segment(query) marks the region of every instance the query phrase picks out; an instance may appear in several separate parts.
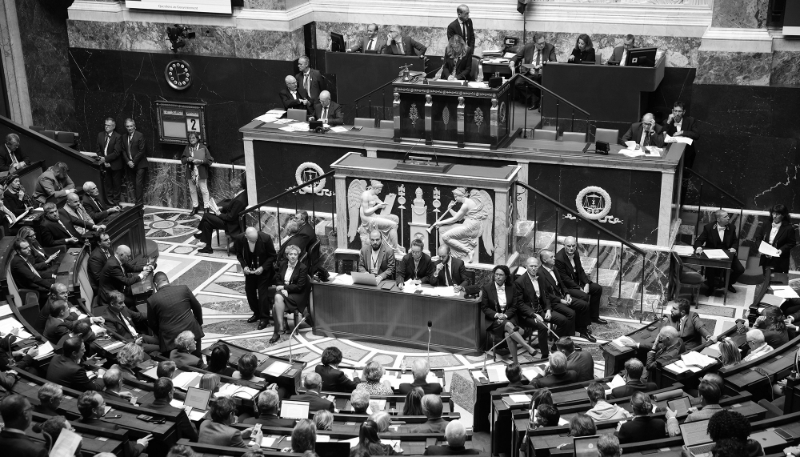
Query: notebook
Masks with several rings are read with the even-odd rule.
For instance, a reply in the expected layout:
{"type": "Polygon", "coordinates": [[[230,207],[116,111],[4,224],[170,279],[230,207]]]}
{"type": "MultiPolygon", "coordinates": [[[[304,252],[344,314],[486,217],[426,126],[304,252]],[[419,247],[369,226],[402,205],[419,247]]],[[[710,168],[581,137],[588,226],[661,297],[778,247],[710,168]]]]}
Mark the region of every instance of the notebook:
{"type": "Polygon", "coordinates": [[[595,457],[598,455],[597,448],[597,442],[600,436],[594,435],[595,436],[576,437],[573,442],[574,446],[574,457],[595,457]]]}
{"type": "Polygon", "coordinates": [[[682,436],[687,449],[692,455],[697,456],[703,454],[709,453],[714,446],[714,443],[709,436],[707,431],[709,420],[705,420],[701,421],[681,424],[680,427],[682,436]]]}
{"type": "Polygon", "coordinates": [[[749,438],[757,442],[761,445],[763,449],[776,446],[786,446],[787,442],[784,438],[779,435],[775,429],[768,429],[761,431],[752,433],[749,438]]]}
{"type": "Polygon", "coordinates": [[[668,401],[668,405],[670,409],[674,411],[679,415],[685,414],[691,406],[690,400],[686,397],[684,397],[674,400],[668,401]]]}
{"type": "Polygon", "coordinates": [[[377,286],[378,282],[377,277],[369,273],[365,273],[352,271],[351,275],[354,284],[366,285],[373,286],[377,286]]]}
{"type": "Polygon", "coordinates": [[[281,417],[289,419],[307,419],[309,415],[310,406],[309,402],[283,400],[281,404],[281,417]]]}
{"type": "Polygon", "coordinates": [[[208,404],[211,397],[211,391],[194,387],[189,387],[187,390],[186,397],[183,406],[189,419],[193,421],[199,421],[205,416],[208,408],[208,404]]]}

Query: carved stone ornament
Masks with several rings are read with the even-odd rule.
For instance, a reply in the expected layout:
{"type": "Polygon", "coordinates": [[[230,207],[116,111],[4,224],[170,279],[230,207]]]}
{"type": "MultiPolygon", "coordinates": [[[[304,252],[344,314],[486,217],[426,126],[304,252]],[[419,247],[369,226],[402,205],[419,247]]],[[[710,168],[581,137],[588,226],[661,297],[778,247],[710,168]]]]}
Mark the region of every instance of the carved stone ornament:
{"type": "Polygon", "coordinates": [[[417,108],[416,103],[412,103],[410,107],[409,114],[409,118],[411,121],[412,126],[415,126],[416,121],[419,120],[419,117],[417,108]]]}
{"type": "Polygon", "coordinates": [[[481,109],[476,107],[474,115],[475,124],[480,128],[482,124],[483,120],[483,113],[481,109]]]}
{"type": "Polygon", "coordinates": [[[594,186],[590,186],[581,190],[576,197],[576,208],[579,214],[590,220],[598,220],[604,218],[610,212],[611,206],[611,200],[610,196],[605,190],[600,187],[594,186]]]}
{"type": "Polygon", "coordinates": [[[400,94],[397,92],[396,91],[393,95],[394,98],[394,102],[399,102],[400,100],[400,94]]]}
{"type": "Polygon", "coordinates": [[[429,94],[427,94],[425,95],[426,105],[428,105],[432,104],[432,96],[429,94]]]}
{"type": "Polygon", "coordinates": [[[450,118],[450,113],[448,107],[446,107],[443,109],[442,116],[442,120],[446,127],[449,122],[450,118]]]}
{"type": "Polygon", "coordinates": [[[499,109],[499,119],[501,123],[505,123],[506,117],[506,106],[505,102],[502,102],[499,109]]]}

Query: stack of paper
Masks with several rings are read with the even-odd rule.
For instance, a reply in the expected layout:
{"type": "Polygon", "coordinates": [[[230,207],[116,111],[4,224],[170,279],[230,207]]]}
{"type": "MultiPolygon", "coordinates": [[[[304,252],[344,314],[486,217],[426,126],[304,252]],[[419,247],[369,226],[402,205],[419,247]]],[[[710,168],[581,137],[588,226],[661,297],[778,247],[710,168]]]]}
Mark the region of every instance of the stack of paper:
{"type": "Polygon", "coordinates": [[[680,256],[690,256],[694,254],[694,249],[692,246],[686,245],[674,245],[671,250],[680,256]]]}
{"type": "Polygon", "coordinates": [[[278,437],[274,436],[263,436],[260,445],[262,447],[272,447],[275,443],[278,437]]]}
{"type": "Polygon", "coordinates": [[[628,141],[624,144],[626,144],[627,149],[622,149],[618,152],[621,154],[631,158],[645,155],[645,152],[640,149],[637,149],[637,143],[632,141],[628,141]]]}
{"type": "Polygon", "coordinates": [[[252,399],[260,392],[256,389],[231,383],[226,383],[221,385],[218,391],[215,395],[215,397],[225,396],[226,397],[236,397],[244,399],[252,399]]]}
{"type": "Polygon", "coordinates": [[[276,109],[272,109],[266,113],[256,118],[256,120],[267,123],[271,123],[279,119],[285,115],[287,111],[276,109]]]}
{"type": "Polygon", "coordinates": [[[773,285],[772,287],[773,291],[773,295],[782,298],[787,299],[796,298],[800,298],[795,290],[788,286],[783,286],[773,285]]]}
{"type": "Polygon", "coordinates": [[[711,259],[715,259],[724,260],[729,258],[725,251],[721,249],[709,249],[703,251],[707,258],[711,259]]]}
{"type": "Polygon", "coordinates": [[[494,366],[492,367],[487,367],[487,372],[490,382],[509,382],[505,374],[505,366],[494,366]]]}
{"type": "Polygon", "coordinates": [[[51,343],[48,341],[38,347],[38,353],[35,359],[37,360],[41,360],[53,354],[54,349],[51,343]]]}
{"type": "Polygon", "coordinates": [[[539,366],[536,365],[528,367],[523,367],[522,372],[523,377],[524,377],[530,381],[536,378],[545,376],[545,371],[539,366]]]}
{"type": "Polygon", "coordinates": [[[528,395],[522,394],[512,394],[507,397],[507,399],[515,404],[529,404],[532,398],[528,395]]]}
{"type": "Polygon", "coordinates": [[[177,388],[184,390],[193,385],[195,381],[200,379],[203,376],[199,373],[195,372],[182,372],[176,376],[173,380],[173,385],[177,388]]]}
{"type": "Polygon", "coordinates": [[[336,284],[345,285],[353,285],[354,282],[352,276],[348,275],[342,274],[333,279],[332,283],[336,284]]]}
{"type": "Polygon", "coordinates": [[[621,350],[627,349],[627,347],[623,342],[630,338],[624,335],[610,341],[612,345],[621,350]]]}
{"type": "Polygon", "coordinates": [[[701,369],[713,364],[717,361],[706,355],[699,353],[695,351],[691,351],[681,355],[681,360],[689,367],[698,367],[701,369]]]}
{"type": "Polygon", "coordinates": [[[293,132],[302,131],[308,131],[309,129],[309,124],[306,122],[299,122],[295,123],[292,123],[280,128],[280,130],[293,132]]]}
{"type": "Polygon", "coordinates": [[[758,252],[762,254],[769,255],[773,257],[778,257],[781,255],[782,251],[767,243],[763,241],[759,245],[758,252]]]}
{"type": "Polygon", "coordinates": [[[0,317],[8,315],[13,314],[13,312],[10,307],[10,305],[4,305],[0,306],[0,317]]]}
{"type": "Polygon", "coordinates": [[[0,334],[5,335],[11,333],[17,328],[17,332],[16,334],[18,339],[25,339],[30,338],[33,336],[25,330],[23,326],[20,322],[13,318],[8,318],[0,320],[0,334]]]}
{"type": "Polygon", "coordinates": [[[291,365],[287,363],[279,361],[274,361],[274,362],[267,367],[267,368],[262,371],[262,373],[270,376],[279,377],[289,369],[291,365]]]}
{"type": "Polygon", "coordinates": [[[121,348],[125,343],[121,341],[116,341],[112,343],[103,347],[105,351],[110,352],[114,350],[114,349],[121,348]]]}
{"type": "Polygon", "coordinates": [[[335,126],[330,128],[330,131],[336,133],[341,133],[346,132],[350,129],[349,128],[341,126],[335,126]]]}

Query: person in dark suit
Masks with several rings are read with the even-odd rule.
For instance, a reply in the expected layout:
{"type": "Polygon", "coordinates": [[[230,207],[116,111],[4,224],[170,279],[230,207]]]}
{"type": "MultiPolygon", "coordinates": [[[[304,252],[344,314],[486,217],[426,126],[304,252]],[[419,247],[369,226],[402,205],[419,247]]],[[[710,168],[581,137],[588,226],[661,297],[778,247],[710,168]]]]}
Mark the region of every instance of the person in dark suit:
{"type": "Polygon", "coordinates": [[[115,291],[110,291],[109,296],[110,300],[107,306],[96,308],[94,312],[105,319],[105,327],[115,333],[125,342],[134,342],[142,347],[145,353],[157,352],[160,348],[159,343],[159,338],[154,336],[141,333],[141,328],[147,328],[147,324],[148,318],[137,311],[129,308],[125,306],[125,297],[121,292],[115,291]]]}
{"type": "Polygon", "coordinates": [[[99,303],[104,305],[110,303],[110,292],[115,291],[124,292],[126,305],[130,308],[135,308],[136,304],[129,286],[141,281],[149,275],[153,269],[152,265],[138,266],[130,265],[131,255],[131,249],[125,245],[121,245],[116,248],[114,256],[110,257],[100,272],[99,283],[99,303]]]}
{"type": "Polygon", "coordinates": [[[356,374],[352,382],[338,367],[342,360],[342,352],[336,346],[331,346],[324,349],[322,354],[320,363],[315,368],[315,372],[320,375],[322,382],[322,390],[328,392],[338,392],[351,393],[360,382],[356,374]]]}
{"type": "Polygon", "coordinates": [[[34,190],[33,197],[42,205],[48,202],[57,203],[65,198],[68,194],[76,192],[75,186],[68,174],[69,168],[64,162],[57,162],[42,173],[37,179],[37,183],[34,190]]]}
{"type": "Polygon", "coordinates": [[[549,300],[543,293],[545,289],[541,285],[539,275],[540,260],[533,255],[527,259],[525,263],[526,272],[514,281],[516,303],[515,310],[518,324],[525,329],[524,337],[529,336],[529,332],[537,330],[539,348],[542,352],[541,356],[545,358],[549,356],[550,350],[548,343],[548,331],[547,322],[552,323],[558,327],[558,333],[565,335],[574,335],[574,312],[565,306],[563,311],[570,313],[566,315],[552,310],[549,300]]]}
{"type": "Polygon", "coordinates": [[[53,383],[48,382],[38,389],[37,396],[39,403],[34,409],[34,411],[47,416],[55,416],[63,414],[63,412],[60,407],[61,403],[64,399],[64,395],[62,387],[53,383]]]}
{"type": "Polygon", "coordinates": [[[434,265],[434,269],[429,278],[429,283],[434,286],[452,286],[455,290],[459,292],[469,285],[469,280],[466,275],[466,270],[464,262],[451,256],[450,247],[446,244],[442,244],[438,249],[439,258],[434,265]]]}
{"type": "Polygon", "coordinates": [[[621,337],[621,343],[625,346],[647,351],[647,358],[645,364],[646,371],[641,379],[645,382],[648,378],[649,372],[659,364],[664,366],[680,359],[680,355],[684,352],[684,345],[677,329],[672,326],[664,326],[661,329],[655,344],[642,343],[638,343],[629,337],[621,337]]]}
{"type": "Polygon", "coordinates": [[[3,194],[3,205],[17,217],[21,216],[28,209],[39,205],[31,197],[26,194],[19,177],[20,176],[12,175],[6,180],[6,188],[3,194]]]}
{"type": "Polygon", "coordinates": [[[586,34],[580,34],[577,38],[575,46],[568,60],[569,63],[575,63],[579,64],[584,63],[595,63],[596,61],[595,51],[590,37],[586,34]]]}
{"type": "Polygon", "coordinates": [[[175,349],[175,339],[183,331],[190,331],[196,336],[196,347],[201,348],[201,340],[205,335],[202,329],[203,319],[202,306],[188,287],[184,285],[170,285],[166,274],[158,271],[154,276],[154,283],[156,291],[147,301],[147,319],[148,325],[158,339],[159,349],[164,355],[175,349]]]}
{"type": "Polygon", "coordinates": [[[247,323],[259,322],[259,330],[265,328],[268,322],[269,314],[262,315],[262,311],[268,308],[268,300],[269,288],[274,278],[274,269],[273,265],[277,257],[272,239],[268,234],[259,231],[254,227],[248,227],[243,235],[237,236],[235,240],[235,251],[245,276],[245,293],[253,315],[248,319],[247,323]]]}
{"type": "MultiPolygon", "coordinates": [[[[690,116],[685,116],[685,107],[684,103],[680,101],[675,101],[672,112],[664,123],[663,127],[665,134],[674,137],[682,137],[689,138],[696,142],[699,138],[699,134],[696,120],[690,116]]],[[[691,169],[697,152],[694,144],[685,144],[684,155],[684,166],[691,169]]]]}
{"type": "Polygon", "coordinates": [[[84,195],[81,200],[82,206],[96,224],[101,224],[109,222],[119,215],[121,208],[118,206],[108,206],[103,202],[98,188],[92,181],[88,181],[83,184],[84,195]]]}
{"type": "MultiPolygon", "coordinates": [[[[716,222],[705,225],[701,233],[694,242],[695,253],[699,256],[703,252],[704,248],[709,249],[721,249],[732,253],[732,259],[730,275],[728,287],[729,292],[736,293],[736,289],[732,286],[744,272],[745,270],[738,258],[738,254],[739,242],[735,227],[729,223],[730,218],[726,210],[719,210],[715,211],[716,222]]],[[[710,296],[714,294],[715,289],[714,285],[719,278],[718,277],[724,270],[711,268],[706,268],[707,281],[709,288],[706,295],[710,296]]]]}
{"type": "Polygon", "coordinates": [[[505,374],[509,382],[508,386],[499,388],[495,390],[495,394],[504,394],[518,392],[529,388],[529,385],[524,384],[522,374],[521,368],[518,363],[514,363],[505,366],[505,374]]]}
{"type": "Polygon", "coordinates": [[[316,102],[325,87],[322,74],[317,70],[310,68],[310,59],[306,56],[301,56],[298,60],[298,69],[301,71],[295,77],[298,82],[308,95],[312,104],[316,102]]]}
{"type": "MultiPolygon", "coordinates": [[[[566,284],[556,267],[555,256],[552,251],[542,250],[539,255],[542,266],[538,269],[539,284],[552,309],[568,317],[570,310],[575,315],[574,326],[580,337],[592,342],[597,340],[591,335],[589,305],[586,301],[572,297],[567,289],[566,284]]],[[[561,336],[574,336],[574,334],[566,335],[561,336]]]]}
{"type": "Polygon", "coordinates": [[[135,204],[144,204],[144,193],[146,185],[148,169],[147,150],[144,135],[140,132],[136,131],[135,121],[129,117],[125,122],[125,126],[127,134],[123,139],[123,149],[127,167],[132,175],[132,179],[135,183],[135,204]]]}
{"type": "Polygon", "coordinates": [[[107,232],[98,233],[98,243],[96,248],[91,253],[87,263],[87,271],[90,284],[95,292],[97,292],[99,285],[101,273],[107,262],[113,255],[111,251],[111,239],[107,232]]]}
{"type": "Polygon", "coordinates": [[[464,444],[466,441],[466,429],[462,423],[458,420],[453,420],[448,423],[444,432],[447,442],[447,446],[428,446],[425,451],[424,455],[477,455],[481,453],[478,450],[465,448],[464,444]]]}
{"type": "Polygon", "coordinates": [[[440,79],[447,80],[461,80],[472,81],[476,77],[472,73],[472,49],[465,45],[460,35],[454,35],[449,40],[445,52],[445,57],[440,79]]]}
{"type": "Polygon", "coordinates": [[[422,59],[424,59],[427,47],[408,36],[403,36],[403,29],[398,25],[393,25],[387,38],[386,43],[381,50],[381,53],[388,54],[410,56],[417,56],[422,59]]]}
{"type": "Polygon", "coordinates": [[[55,355],[52,359],[49,365],[46,376],[47,380],[66,387],[80,391],[94,390],[97,385],[88,377],[87,370],[79,364],[85,353],[85,347],[83,341],[78,337],[70,337],[63,342],[61,355],[55,355]]]}
{"type": "Polygon", "coordinates": [[[77,232],[68,215],[58,210],[54,203],[48,202],[43,205],[44,215],[40,223],[42,242],[43,246],[47,247],[60,246],[64,245],[73,247],[82,243],[83,236],[77,232]]]}
{"type": "Polygon", "coordinates": [[[427,382],[427,377],[430,369],[426,360],[420,358],[413,360],[412,367],[412,371],[414,379],[412,383],[401,383],[398,388],[398,392],[403,395],[406,395],[417,387],[421,388],[425,394],[431,394],[440,395],[443,390],[441,384],[437,382],[427,382]]]}
{"type": "Polygon", "coordinates": [[[52,277],[48,278],[38,271],[30,261],[31,253],[31,248],[27,241],[20,239],[14,239],[14,247],[16,254],[12,259],[10,268],[12,276],[17,288],[28,289],[39,291],[40,301],[42,304],[47,298],[47,294],[54,281],[52,277]]]}
{"type": "Polygon", "coordinates": [[[211,165],[215,162],[206,145],[200,142],[201,137],[198,132],[190,131],[187,135],[188,145],[185,147],[180,160],[185,167],[185,176],[188,177],[190,196],[193,207],[190,216],[196,215],[199,210],[199,202],[197,192],[197,187],[199,187],[203,199],[203,203],[206,210],[214,207],[215,203],[211,198],[208,189],[208,181],[211,165]]]}
{"type": "Polygon", "coordinates": [[[195,354],[199,348],[197,344],[197,337],[190,330],[185,330],[178,334],[174,341],[175,347],[169,354],[169,359],[175,362],[177,368],[185,371],[190,367],[195,367],[205,369],[205,365],[202,358],[195,354]]]}
{"type": "Polygon", "coordinates": [[[488,324],[487,332],[493,336],[486,343],[487,349],[506,337],[511,335],[507,341],[513,360],[517,363],[517,345],[522,346],[529,354],[534,355],[536,351],[524,340],[515,327],[517,322],[515,314],[515,290],[512,284],[510,271],[506,265],[497,265],[492,269],[493,281],[483,286],[481,296],[481,309],[488,324]]]}
{"type": "Polygon", "coordinates": [[[290,74],[285,77],[285,83],[286,87],[280,90],[279,93],[284,109],[300,109],[308,112],[310,107],[312,106],[308,95],[303,87],[299,87],[296,78],[290,74]]]}
{"type": "Polygon", "coordinates": [[[467,5],[462,4],[457,7],[457,19],[450,23],[447,28],[447,36],[448,42],[453,36],[457,35],[461,37],[463,42],[472,50],[474,50],[475,44],[475,36],[473,27],[473,23],[469,16],[470,11],[467,5]]]}
{"type": "Polygon", "coordinates": [[[312,120],[316,120],[321,121],[325,124],[332,126],[341,125],[344,123],[343,111],[338,103],[331,101],[330,93],[326,90],[325,90],[320,93],[318,102],[314,104],[314,115],[312,120]]]}
{"type": "Polygon", "coordinates": [[[633,123],[622,137],[620,141],[620,145],[624,145],[628,141],[634,141],[637,145],[637,149],[642,149],[648,146],[655,146],[660,148],[664,147],[664,132],[662,127],[656,124],[652,113],[646,113],[643,117],[641,122],[633,123]]]}
{"type": "Polygon", "coordinates": [[[645,393],[637,392],[631,396],[631,405],[634,415],[633,419],[622,424],[615,434],[619,439],[620,444],[635,442],[655,440],[667,437],[667,431],[665,419],[650,416],[653,406],[651,401],[645,393]]]}
{"type": "Polygon", "coordinates": [[[410,279],[417,280],[422,284],[427,284],[434,269],[430,256],[423,252],[424,242],[420,239],[415,239],[411,241],[410,252],[403,257],[395,272],[397,287],[401,289],[405,286],[405,281],[410,279]]]}
{"type": "MultiPolygon", "coordinates": [[[[272,316],[275,328],[270,344],[278,341],[282,332],[287,331],[283,327],[283,318],[284,312],[297,312],[301,315],[305,315],[309,299],[308,294],[309,288],[307,267],[298,261],[300,253],[296,246],[289,246],[286,250],[287,261],[282,261],[274,280],[275,288],[274,303],[272,307],[272,316]]],[[[262,310],[262,315],[269,315],[269,308],[262,310]]]]}
{"type": "MultiPolygon", "coordinates": [[[[63,300],[59,299],[50,304],[50,311],[42,335],[54,346],[58,344],[62,337],[70,333],[78,321],[76,316],[70,316],[70,310],[67,302],[63,300]]],[[[99,318],[91,318],[93,320],[99,318]]],[[[98,323],[102,322],[98,320],[98,323]]]]}
{"type": "Polygon", "coordinates": [[[240,183],[241,189],[232,199],[225,203],[220,208],[220,214],[215,214],[210,211],[204,214],[198,226],[199,231],[193,235],[206,245],[196,252],[200,253],[212,254],[211,242],[212,234],[214,229],[224,229],[230,239],[241,233],[241,229],[239,223],[239,216],[247,207],[248,200],[246,180],[243,177],[240,183]]]}
{"type": "Polygon", "coordinates": [[[219,446],[225,446],[246,448],[245,440],[251,440],[255,442],[253,449],[260,452],[260,444],[264,434],[260,430],[255,433],[252,427],[242,431],[230,426],[235,422],[236,416],[236,405],[232,399],[223,396],[210,403],[210,415],[211,419],[204,420],[200,426],[198,436],[198,443],[203,444],[209,444],[219,446]]]}
{"type": "Polygon", "coordinates": [[[757,287],[753,303],[756,307],[765,295],[770,283],[772,273],[787,273],[790,265],[790,252],[797,243],[796,230],[791,221],[788,208],[781,204],[776,204],[770,210],[770,215],[765,226],[760,227],[755,236],[755,246],[759,246],[761,242],[767,243],[781,252],[780,256],[776,257],[765,254],[761,254],[759,265],[763,268],[764,282],[757,287]]]}
{"type": "Polygon", "coordinates": [[[386,41],[380,39],[378,31],[378,25],[374,23],[367,25],[366,33],[363,37],[359,38],[356,44],[347,50],[347,52],[376,53],[380,53],[383,47],[382,42],[386,41]]]}
{"type": "Polygon", "coordinates": [[[414,427],[409,430],[410,433],[442,433],[446,430],[447,422],[442,418],[443,404],[440,395],[428,394],[422,397],[421,403],[423,412],[427,419],[425,423],[419,425],[414,427]]]}
{"type": "Polygon", "coordinates": [[[303,385],[306,389],[306,393],[293,395],[289,400],[308,402],[310,406],[309,412],[314,412],[320,410],[334,411],[334,403],[327,399],[322,397],[320,393],[322,386],[322,378],[318,373],[314,372],[306,375],[303,380],[303,385]]]}
{"type": "Polygon", "coordinates": [[[107,200],[113,204],[118,205],[120,201],[121,189],[125,166],[123,158],[123,145],[122,136],[115,131],[116,123],[113,118],[109,117],[104,120],[104,131],[98,133],[95,152],[103,169],[104,181],[104,186],[107,200]]]}
{"type": "Polygon", "coordinates": [[[0,434],[0,447],[6,455],[32,457],[48,457],[48,450],[40,443],[27,436],[26,432],[31,425],[33,408],[27,398],[17,394],[11,394],[3,399],[0,403],[0,413],[5,427],[0,434]]]}
{"type": "Polygon", "coordinates": [[[196,429],[189,419],[185,411],[181,409],[173,407],[170,403],[174,397],[174,388],[172,380],[166,377],[162,377],[153,382],[153,387],[154,401],[148,404],[144,404],[143,407],[158,411],[163,411],[171,416],[177,413],[176,424],[176,429],[178,433],[177,440],[185,438],[192,442],[197,442],[198,438],[198,434],[196,429]]]}
{"type": "Polygon", "coordinates": [[[627,54],[629,50],[634,49],[635,43],[635,37],[631,34],[627,34],[624,38],[623,45],[617,46],[613,50],[612,55],[609,59],[607,63],[609,65],[616,65],[625,66],[626,64],[627,54]]]}
{"type": "Polygon", "coordinates": [[[531,387],[540,388],[546,387],[551,388],[578,382],[578,374],[573,370],[567,369],[567,359],[566,355],[558,351],[550,353],[549,360],[548,374],[542,377],[536,378],[531,381],[531,387]]]}
{"type": "Polygon", "coordinates": [[[105,230],[106,225],[96,224],[91,216],[81,204],[81,200],[77,193],[72,193],[67,196],[65,205],[59,211],[59,217],[70,233],[75,232],[79,234],[82,239],[90,239],[94,237],[97,232],[105,230]]]}
{"type": "Polygon", "coordinates": [[[686,350],[691,350],[703,344],[705,339],[716,343],[716,339],[713,335],[706,327],[696,312],[691,311],[691,305],[689,301],[685,299],[676,299],[677,306],[673,307],[671,313],[671,322],[678,330],[679,336],[683,341],[686,350]]]}
{"type": "Polygon", "coordinates": [[[37,240],[34,227],[30,226],[22,226],[17,233],[17,239],[27,241],[31,250],[31,255],[28,259],[40,273],[43,277],[52,277],[56,272],[59,266],[58,260],[60,255],[65,249],[60,247],[50,248],[46,250],[37,240]]]}
{"type": "Polygon", "coordinates": [[[556,348],[567,357],[567,370],[574,370],[577,374],[577,381],[579,382],[591,380],[595,378],[594,373],[594,361],[590,353],[586,351],[576,351],[573,340],[569,337],[563,337],[556,341],[556,348]]]}
{"type": "Polygon", "coordinates": [[[658,389],[658,385],[652,382],[642,382],[641,378],[644,372],[644,365],[638,358],[630,358],[625,363],[625,373],[626,385],[613,388],[610,398],[622,398],[630,396],[637,392],[650,392],[658,389]]]}
{"type": "Polygon", "coordinates": [[[384,244],[381,234],[378,230],[372,230],[369,235],[370,244],[362,247],[359,254],[358,271],[364,273],[368,272],[376,276],[380,282],[385,279],[393,279],[395,275],[395,261],[394,252],[384,244]]]}
{"type": "Polygon", "coordinates": [[[306,235],[299,232],[299,226],[296,220],[289,220],[285,227],[285,234],[281,241],[281,247],[278,256],[278,260],[281,261],[286,260],[285,253],[286,247],[293,245],[299,248],[301,257],[306,253],[306,249],[308,245],[309,240],[306,235]]]}
{"type": "Polygon", "coordinates": [[[0,172],[12,172],[18,169],[24,168],[27,164],[28,159],[23,154],[19,147],[20,143],[20,137],[15,133],[6,134],[4,148],[0,148],[0,172]]]}
{"type": "MultiPolygon", "coordinates": [[[[509,63],[513,75],[516,70],[521,74],[538,83],[542,82],[542,68],[549,62],[557,62],[554,45],[546,42],[544,35],[536,34],[534,37],[534,41],[520,48],[509,63]],[[531,66],[533,67],[523,67],[522,64],[531,66]]],[[[541,96],[540,88],[530,85],[525,79],[519,78],[515,82],[515,88],[524,94],[526,104],[529,110],[533,110],[538,109],[541,96]],[[533,98],[533,102],[529,104],[529,98],[533,98]]]]}
{"type": "Polygon", "coordinates": [[[272,389],[267,389],[259,394],[254,403],[257,416],[253,417],[249,417],[240,421],[244,424],[262,424],[262,426],[275,427],[281,427],[292,428],[295,424],[295,420],[282,418],[278,415],[280,399],[276,390],[272,389]]]}
{"type": "Polygon", "coordinates": [[[599,311],[602,292],[602,287],[598,284],[592,282],[589,278],[582,265],[577,249],[577,242],[574,237],[570,236],[565,238],[564,243],[564,248],[557,253],[555,257],[556,266],[564,283],[566,289],[571,296],[589,303],[589,309],[591,322],[597,324],[607,324],[606,320],[600,318],[599,311]]]}
{"type": "MultiPolygon", "coordinates": [[[[88,390],[83,392],[77,401],[77,407],[81,415],[77,422],[84,424],[107,429],[117,429],[118,425],[108,423],[100,419],[106,414],[105,408],[106,404],[105,399],[96,391],[92,390],[88,390]]],[[[142,454],[147,448],[154,435],[149,434],[135,442],[127,441],[123,446],[123,454],[127,457],[136,457],[142,454]]]]}

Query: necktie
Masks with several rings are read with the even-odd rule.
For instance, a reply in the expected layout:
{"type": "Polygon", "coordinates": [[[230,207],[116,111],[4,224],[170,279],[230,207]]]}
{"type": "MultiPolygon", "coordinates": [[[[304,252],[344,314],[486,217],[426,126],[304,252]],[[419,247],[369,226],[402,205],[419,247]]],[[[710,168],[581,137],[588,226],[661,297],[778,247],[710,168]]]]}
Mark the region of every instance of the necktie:
{"type": "Polygon", "coordinates": [[[373,50],[373,45],[374,39],[370,39],[369,44],[367,48],[367,50],[373,50]]]}
{"type": "Polygon", "coordinates": [[[648,134],[646,133],[648,133],[643,126],[643,131],[642,136],[640,142],[640,147],[642,150],[646,146],[648,134]]]}
{"type": "Polygon", "coordinates": [[[67,233],[68,237],[70,237],[71,239],[72,235],[70,231],[67,229],[61,220],[59,218],[59,224],[66,233],[67,233]]]}
{"type": "Polygon", "coordinates": [[[621,66],[625,66],[626,58],[627,54],[627,50],[624,50],[621,58],[620,65],[621,66]]]}
{"type": "Polygon", "coordinates": [[[467,37],[466,26],[465,22],[462,22],[462,35],[464,39],[465,43],[467,41],[467,37]]]}
{"type": "Polygon", "coordinates": [[[90,196],[90,197],[96,208],[100,211],[102,211],[102,209],[99,204],[97,200],[93,197],[90,196]]]}
{"type": "Polygon", "coordinates": [[[13,164],[17,164],[19,162],[15,155],[15,151],[13,152],[7,147],[8,152],[10,157],[13,164]]]}
{"type": "Polygon", "coordinates": [[[139,335],[138,334],[135,329],[129,321],[124,315],[124,314],[120,312],[119,315],[120,319],[124,324],[127,328],[132,337],[135,338],[139,335]]]}
{"type": "Polygon", "coordinates": [[[404,50],[402,44],[402,40],[401,40],[397,42],[399,50],[400,50],[401,55],[404,55],[404,50]]]}
{"type": "Polygon", "coordinates": [[[107,155],[107,150],[110,140],[110,136],[107,135],[104,150],[104,154],[107,155]]]}
{"type": "Polygon", "coordinates": [[[41,276],[35,268],[31,265],[30,261],[26,258],[25,260],[30,269],[37,277],[41,278],[41,276]]]}
{"type": "Polygon", "coordinates": [[[445,264],[445,273],[446,285],[448,286],[452,285],[452,278],[450,272],[449,266],[449,262],[445,264]]]}
{"type": "Polygon", "coordinates": [[[535,65],[539,66],[538,65],[540,64],[540,59],[541,55],[538,49],[537,48],[536,54],[535,65]]]}
{"type": "Polygon", "coordinates": [[[306,73],[304,75],[304,84],[303,82],[304,87],[309,95],[310,93],[309,75],[310,74],[306,73]]]}
{"type": "Polygon", "coordinates": [[[328,115],[328,107],[324,107],[322,115],[322,119],[320,120],[327,121],[328,115]]]}
{"type": "Polygon", "coordinates": [[[297,99],[297,95],[295,91],[292,91],[291,93],[292,97],[296,100],[297,99]]]}
{"type": "MultiPolygon", "coordinates": [[[[75,210],[76,216],[82,220],[85,224],[86,220],[83,216],[83,213],[81,212],[81,208],[79,205],[75,210]]],[[[87,231],[86,230],[85,228],[77,225],[75,225],[75,229],[79,234],[83,234],[87,231]]]]}
{"type": "Polygon", "coordinates": [[[132,140],[132,136],[134,135],[129,135],[128,142],[128,160],[131,161],[132,161],[132,157],[130,148],[130,144],[132,140]]]}

